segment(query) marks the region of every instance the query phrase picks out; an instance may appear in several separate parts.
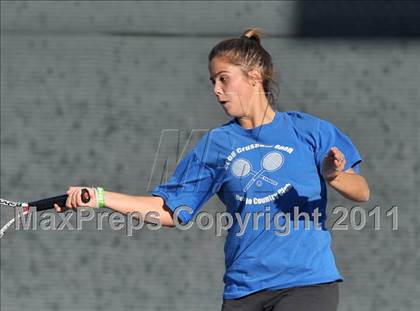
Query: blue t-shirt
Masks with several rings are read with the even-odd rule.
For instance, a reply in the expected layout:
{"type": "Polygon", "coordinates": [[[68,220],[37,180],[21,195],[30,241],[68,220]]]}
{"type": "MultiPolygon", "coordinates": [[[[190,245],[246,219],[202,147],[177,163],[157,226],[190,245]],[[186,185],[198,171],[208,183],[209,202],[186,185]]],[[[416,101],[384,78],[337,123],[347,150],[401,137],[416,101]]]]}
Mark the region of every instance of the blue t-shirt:
{"type": "Polygon", "coordinates": [[[156,187],[151,193],[163,198],[167,206],[174,211],[179,207],[189,207],[191,212],[183,208],[178,217],[185,224],[196,215],[200,208],[212,195],[217,194],[232,216],[233,224],[228,231],[225,247],[224,299],[235,299],[263,289],[272,290],[341,280],[331,248],[331,235],[325,226],[326,218],[327,188],[322,175],[322,162],[331,147],[336,146],[342,151],[346,159],[345,170],[351,167],[358,173],[361,157],[349,138],[329,122],[301,112],[276,112],[273,122],[250,129],[245,129],[234,119],[220,127],[210,130],[179,163],[174,173],[167,182],[156,187]],[[255,216],[258,212],[262,213],[260,218],[255,216]],[[313,213],[318,210],[318,217],[313,213]]]}

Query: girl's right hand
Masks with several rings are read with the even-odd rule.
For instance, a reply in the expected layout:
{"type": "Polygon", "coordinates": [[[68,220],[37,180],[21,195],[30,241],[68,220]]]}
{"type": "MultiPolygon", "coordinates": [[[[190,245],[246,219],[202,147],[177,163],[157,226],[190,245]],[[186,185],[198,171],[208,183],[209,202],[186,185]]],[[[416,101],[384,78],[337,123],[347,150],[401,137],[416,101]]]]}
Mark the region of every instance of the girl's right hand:
{"type": "Polygon", "coordinates": [[[58,204],[54,204],[54,207],[57,212],[63,212],[69,209],[74,209],[78,207],[86,207],[95,208],[97,207],[96,196],[96,190],[95,188],[83,187],[69,187],[69,188],[66,193],[68,196],[65,206],[59,206],[58,204]],[[82,189],[87,189],[89,194],[90,198],[89,202],[85,203],[82,200],[82,189]]]}

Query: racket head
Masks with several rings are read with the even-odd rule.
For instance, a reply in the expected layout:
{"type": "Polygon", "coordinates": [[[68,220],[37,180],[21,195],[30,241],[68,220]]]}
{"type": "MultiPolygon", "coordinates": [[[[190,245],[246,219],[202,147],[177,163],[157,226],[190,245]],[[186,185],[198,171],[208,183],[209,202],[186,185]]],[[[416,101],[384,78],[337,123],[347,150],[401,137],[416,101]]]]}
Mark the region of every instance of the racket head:
{"type": "Polygon", "coordinates": [[[284,158],[282,154],[278,152],[273,151],[266,154],[263,159],[261,165],[266,171],[271,172],[275,171],[281,168],[284,162],[284,158]]]}
{"type": "Polygon", "coordinates": [[[233,164],[232,163],[231,171],[234,176],[240,178],[247,176],[251,171],[252,169],[251,163],[247,160],[243,158],[241,158],[236,160],[235,160],[233,164]]]}
{"type": "MultiPolygon", "coordinates": [[[[22,214],[17,214],[14,218],[10,220],[4,225],[0,229],[0,238],[4,236],[5,231],[12,226],[15,221],[19,220],[21,216],[26,216],[30,211],[31,207],[35,207],[36,211],[41,211],[55,208],[54,207],[54,204],[58,204],[60,206],[65,206],[68,195],[66,194],[57,196],[43,199],[27,203],[21,202],[10,201],[5,199],[0,198],[0,205],[17,208],[22,207],[23,209],[22,214]]],[[[81,192],[81,199],[83,203],[87,203],[90,201],[90,197],[88,189],[83,188],[81,192]]]]}
{"type": "Polygon", "coordinates": [[[4,199],[0,198],[0,205],[16,208],[22,208],[22,214],[18,214],[3,225],[0,229],[0,238],[2,238],[7,230],[18,220],[20,219],[21,215],[26,216],[30,211],[30,207],[28,203],[11,201],[4,199]]]}
{"type": "Polygon", "coordinates": [[[10,201],[2,198],[0,198],[0,205],[2,205],[10,207],[18,207],[27,205],[27,203],[21,202],[10,201]]]}

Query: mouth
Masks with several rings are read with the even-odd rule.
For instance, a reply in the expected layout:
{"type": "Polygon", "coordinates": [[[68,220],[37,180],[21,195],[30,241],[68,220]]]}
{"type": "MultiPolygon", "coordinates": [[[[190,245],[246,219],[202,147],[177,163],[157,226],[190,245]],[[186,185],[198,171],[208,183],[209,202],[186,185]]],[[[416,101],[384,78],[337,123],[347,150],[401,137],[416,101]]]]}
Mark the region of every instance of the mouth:
{"type": "Polygon", "coordinates": [[[227,101],[219,101],[220,104],[224,105],[229,102],[227,101]]]}

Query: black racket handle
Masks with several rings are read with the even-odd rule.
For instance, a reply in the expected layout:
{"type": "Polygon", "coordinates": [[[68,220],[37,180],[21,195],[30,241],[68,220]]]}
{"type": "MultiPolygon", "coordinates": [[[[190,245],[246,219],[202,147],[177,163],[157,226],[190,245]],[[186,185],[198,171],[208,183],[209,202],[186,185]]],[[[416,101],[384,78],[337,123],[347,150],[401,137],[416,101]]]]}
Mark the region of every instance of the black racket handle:
{"type": "MultiPolygon", "coordinates": [[[[57,196],[44,199],[38,201],[30,202],[27,204],[30,206],[35,206],[37,211],[47,210],[49,209],[53,209],[55,204],[59,205],[60,207],[64,207],[66,203],[68,197],[67,193],[63,195],[57,196]]],[[[84,188],[81,194],[82,198],[81,198],[83,203],[88,203],[90,200],[90,196],[88,190],[84,188]]]]}

